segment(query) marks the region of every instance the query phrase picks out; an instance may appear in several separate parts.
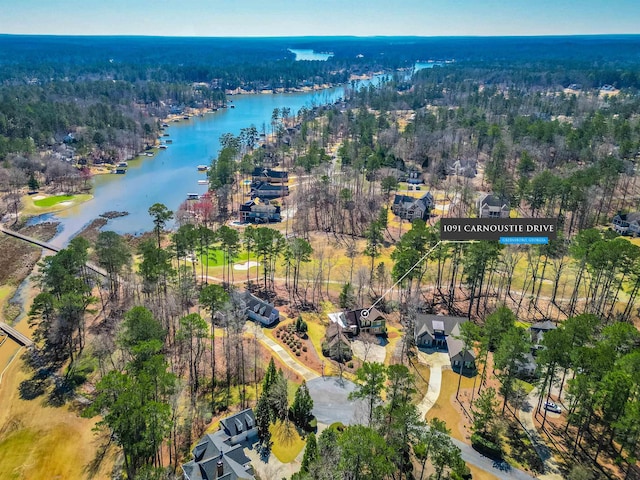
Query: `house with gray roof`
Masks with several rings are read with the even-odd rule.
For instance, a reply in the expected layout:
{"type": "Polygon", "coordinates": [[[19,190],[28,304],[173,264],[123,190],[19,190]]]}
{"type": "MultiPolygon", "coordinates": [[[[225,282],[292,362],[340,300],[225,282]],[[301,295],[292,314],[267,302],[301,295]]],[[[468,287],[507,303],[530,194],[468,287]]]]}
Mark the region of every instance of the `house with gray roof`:
{"type": "Polygon", "coordinates": [[[543,321],[537,322],[531,325],[529,329],[531,339],[532,353],[535,354],[535,351],[543,348],[542,341],[546,332],[557,329],[556,325],[553,321],[549,320],[545,320],[543,321]]]}
{"type": "Polygon", "coordinates": [[[525,354],[523,361],[517,363],[517,374],[522,377],[534,377],[537,373],[537,364],[536,357],[537,351],[543,349],[542,341],[546,332],[557,329],[556,324],[550,320],[545,320],[534,323],[528,329],[530,335],[531,343],[530,351],[525,354]]]}
{"type": "Polygon", "coordinates": [[[614,231],[621,235],[629,235],[638,236],[640,233],[640,212],[634,212],[625,214],[619,213],[613,217],[612,222],[612,227],[614,231]]]}
{"type": "Polygon", "coordinates": [[[414,327],[414,337],[416,346],[429,348],[442,349],[447,351],[451,362],[452,368],[457,371],[461,368],[468,370],[474,370],[476,356],[474,350],[465,350],[463,341],[458,338],[460,334],[460,325],[468,320],[464,317],[459,317],[442,315],[422,314],[418,314],[415,320],[414,327]]]}
{"type": "Polygon", "coordinates": [[[391,209],[392,212],[404,220],[412,221],[416,219],[428,220],[431,211],[435,204],[434,198],[430,192],[428,192],[420,198],[411,197],[406,195],[396,194],[391,209]]]}
{"type": "Polygon", "coordinates": [[[279,312],[273,304],[259,298],[247,291],[246,290],[243,300],[245,307],[245,312],[248,318],[249,319],[260,323],[265,326],[271,326],[278,322],[280,318],[279,316],[279,312]]]}
{"type": "Polygon", "coordinates": [[[510,208],[506,199],[490,193],[482,195],[477,201],[478,215],[479,218],[509,218],[510,208]]]}
{"type": "Polygon", "coordinates": [[[182,466],[184,480],[255,480],[250,460],[245,454],[242,442],[253,441],[257,438],[257,429],[255,425],[255,419],[252,409],[246,409],[220,421],[220,430],[214,433],[206,434],[192,451],[194,458],[182,466]]]}
{"type": "Polygon", "coordinates": [[[258,182],[279,183],[277,184],[287,183],[289,179],[288,172],[284,171],[275,170],[270,168],[262,167],[255,167],[252,173],[252,178],[253,182],[258,182]]]}

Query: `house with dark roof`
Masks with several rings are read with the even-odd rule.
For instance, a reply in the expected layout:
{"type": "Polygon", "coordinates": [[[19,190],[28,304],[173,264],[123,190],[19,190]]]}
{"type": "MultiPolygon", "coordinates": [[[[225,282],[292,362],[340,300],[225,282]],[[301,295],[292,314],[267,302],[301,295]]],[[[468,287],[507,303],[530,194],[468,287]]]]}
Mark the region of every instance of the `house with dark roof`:
{"type": "Polygon", "coordinates": [[[510,210],[508,203],[502,198],[490,193],[482,195],[477,201],[478,215],[479,218],[509,218],[510,210]]]}
{"type": "Polygon", "coordinates": [[[252,173],[252,178],[253,182],[260,182],[277,183],[281,184],[283,183],[287,183],[289,179],[287,171],[274,170],[270,168],[260,167],[256,167],[252,173]]]}
{"type": "Polygon", "coordinates": [[[245,307],[245,312],[248,318],[249,319],[260,323],[265,326],[271,326],[278,322],[280,318],[279,316],[279,312],[274,305],[253,295],[246,290],[243,300],[245,307]]]}
{"type": "Polygon", "coordinates": [[[285,185],[273,185],[269,183],[265,182],[252,182],[251,187],[251,192],[250,194],[252,199],[258,198],[263,199],[270,199],[277,198],[289,195],[289,187],[285,185]]]}
{"type": "Polygon", "coordinates": [[[182,466],[184,480],[255,480],[250,460],[245,454],[242,442],[253,442],[257,437],[257,429],[255,425],[255,419],[252,409],[246,409],[220,421],[220,430],[214,433],[206,434],[192,451],[194,458],[182,466]]]}
{"type": "Polygon", "coordinates": [[[415,198],[410,196],[398,194],[395,195],[391,210],[394,214],[405,220],[413,221],[415,219],[419,219],[428,220],[431,211],[435,204],[434,198],[430,192],[428,192],[420,198],[415,198]]]}
{"type": "Polygon", "coordinates": [[[250,201],[246,202],[240,206],[239,216],[239,220],[244,223],[250,222],[251,223],[262,223],[281,222],[281,207],[277,205],[273,205],[270,203],[261,203],[251,199],[250,201]]]}
{"type": "Polygon", "coordinates": [[[327,328],[325,334],[325,338],[321,346],[323,355],[338,360],[350,360],[353,355],[349,340],[347,337],[343,328],[338,322],[331,322],[327,328]]]}
{"type": "Polygon", "coordinates": [[[638,236],[640,233],[640,212],[634,212],[632,213],[627,213],[625,214],[619,213],[613,217],[612,222],[612,226],[613,230],[622,235],[629,235],[638,236]]]}
{"type": "Polygon", "coordinates": [[[528,329],[530,335],[531,343],[531,347],[530,352],[526,353],[522,362],[518,362],[517,369],[518,375],[522,377],[532,377],[536,375],[537,369],[537,363],[536,358],[537,351],[544,348],[542,344],[543,339],[546,332],[557,329],[556,325],[553,321],[547,320],[534,323],[528,329]]]}
{"type": "Polygon", "coordinates": [[[331,322],[336,323],[341,327],[345,334],[356,336],[363,332],[378,335],[382,335],[386,334],[386,317],[377,309],[374,307],[370,309],[359,309],[349,310],[342,312],[330,313],[329,318],[331,322]],[[365,315],[361,314],[365,311],[365,315]]]}
{"type": "Polygon", "coordinates": [[[229,417],[224,418],[220,422],[221,427],[229,438],[230,445],[235,445],[247,440],[251,440],[257,438],[258,431],[257,430],[255,416],[253,410],[249,409],[246,409],[229,417]]]}
{"type": "Polygon", "coordinates": [[[557,329],[556,324],[550,320],[545,320],[532,324],[529,328],[530,335],[532,348],[532,353],[535,355],[536,350],[543,348],[542,341],[546,332],[557,329]]]}
{"type": "Polygon", "coordinates": [[[468,320],[464,317],[424,314],[418,314],[415,320],[414,327],[414,337],[416,346],[421,347],[440,349],[445,349],[448,353],[451,363],[453,369],[457,371],[461,367],[467,370],[474,370],[476,356],[474,350],[465,350],[463,341],[458,338],[460,334],[460,325],[468,320]]]}

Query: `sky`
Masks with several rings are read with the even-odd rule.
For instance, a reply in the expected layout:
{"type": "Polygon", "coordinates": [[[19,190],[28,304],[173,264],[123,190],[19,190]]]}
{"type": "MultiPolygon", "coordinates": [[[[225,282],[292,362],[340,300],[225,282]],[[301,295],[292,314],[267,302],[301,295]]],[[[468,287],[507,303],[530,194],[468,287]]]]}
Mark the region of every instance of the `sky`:
{"type": "Polygon", "coordinates": [[[54,0],[0,0],[0,33],[19,34],[96,35],[142,35],[215,37],[224,36],[280,36],[339,35],[372,36],[379,35],[453,36],[532,35],[555,35],[640,33],[640,0],[54,0]]]}

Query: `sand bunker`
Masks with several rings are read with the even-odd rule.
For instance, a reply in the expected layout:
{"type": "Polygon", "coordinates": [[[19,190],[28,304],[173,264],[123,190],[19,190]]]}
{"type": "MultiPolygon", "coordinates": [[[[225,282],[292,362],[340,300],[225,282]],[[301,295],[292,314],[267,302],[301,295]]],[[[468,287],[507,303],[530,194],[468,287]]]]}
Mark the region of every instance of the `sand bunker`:
{"type": "Polygon", "coordinates": [[[36,195],[38,196],[33,196],[32,199],[35,200],[40,200],[46,198],[46,196],[42,195],[36,195]]]}
{"type": "Polygon", "coordinates": [[[73,202],[71,201],[65,201],[61,202],[57,205],[64,206],[69,206],[73,204],[73,202]]]}
{"type": "Polygon", "coordinates": [[[233,266],[234,270],[243,271],[245,271],[253,267],[256,267],[260,265],[258,262],[253,261],[249,261],[241,264],[236,264],[233,266]]]}

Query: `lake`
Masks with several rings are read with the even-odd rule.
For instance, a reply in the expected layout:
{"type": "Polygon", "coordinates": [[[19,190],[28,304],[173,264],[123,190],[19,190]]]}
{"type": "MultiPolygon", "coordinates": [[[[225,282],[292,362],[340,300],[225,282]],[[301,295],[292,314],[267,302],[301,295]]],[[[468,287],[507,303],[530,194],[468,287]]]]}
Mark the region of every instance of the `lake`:
{"type": "MultiPolygon", "coordinates": [[[[128,162],[129,166],[126,175],[99,175],[94,178],[94,199],[54,215],[43,216],[42,219],[58,220],[61,224],[60,231],[51,243],[62,247],[77,233],[90,222],[106,211],[127,211],[130,215],[110,220],[105,228],[120,233],[139,234],[151,230],[153,225],[147,209],[155,203],[162,203],[175,212],[189,193],[203,194],[207,189],[207,185],[199,185],[198,180],[207,179],[206,175],[197,171],[197,165],[209,164],[219,151],[219,137],[225,133],[239,134],[241,129],[254,125],[261,133],[264,124],[266,132],[270,132],[270,120],[274,108],[290,107],[292,117],[303,107],[308,108],[334,102],[345,95],[345,87],[335,87],[330,89],[304,93],[237,95],[228,97],[234,108],[223,109],[176,123],[170,123],[170,127],[165,130],[172,142],[166,150],[159,150],[153,158],[143,157],[128,162]]],[[[356,88],[381,81],[379,76],[371,80],[358,81],[356,88]]]]}
{"type": "Polygon", "coordinates": [[[295,61],[325,61],[334,55],[331,53],[318,53],[311,49],[287,49],[296,55],[295,61]]]}

